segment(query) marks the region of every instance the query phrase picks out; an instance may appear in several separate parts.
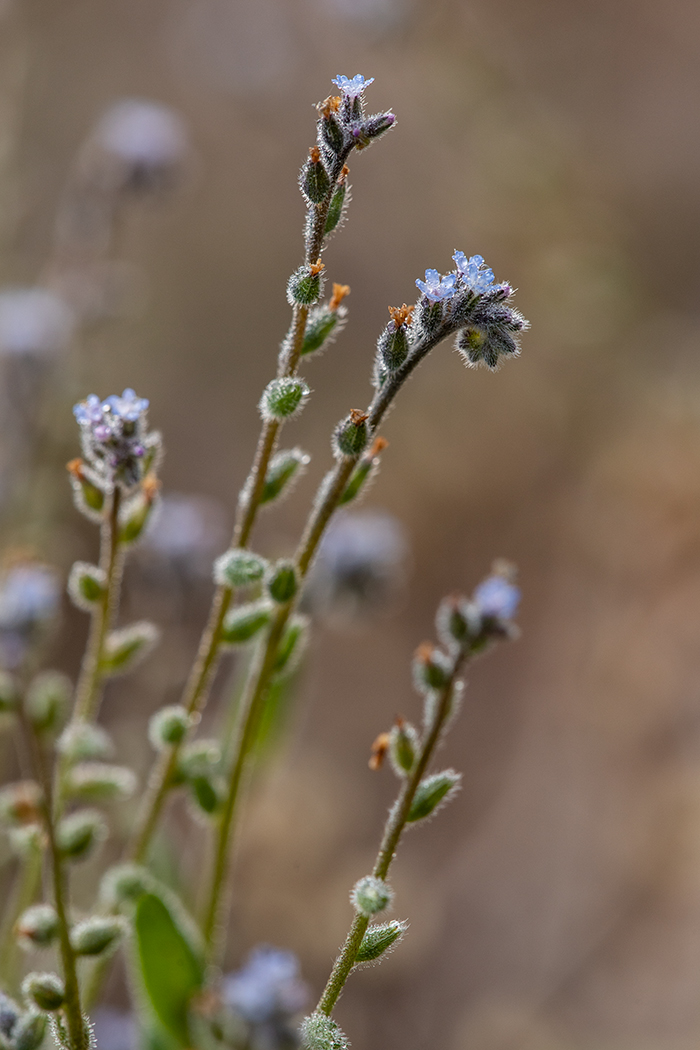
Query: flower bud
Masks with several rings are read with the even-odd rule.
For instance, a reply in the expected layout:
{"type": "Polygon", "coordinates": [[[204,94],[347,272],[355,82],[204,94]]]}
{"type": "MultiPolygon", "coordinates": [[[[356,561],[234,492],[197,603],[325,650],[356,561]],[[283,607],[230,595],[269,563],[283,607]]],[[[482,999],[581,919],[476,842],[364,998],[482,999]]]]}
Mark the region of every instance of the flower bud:
{"type": "Polygon", "coordinates": [[[111,916],[92,916],[75,925],[70,934],[70,939],[73,950],[78,956],[94,956],[101,955],[110,948],[114,948],[124,933],[124,924],[122,918],[111,916]]]}
{"type": "Polygon", "coordinates": [[[351,901],[356,910],[367,917],[369,917],[382,911],[389,907],[393,899],[393,892],[390,886],[384,881],[371,875],[359,879],[351,892],[351,901]]]}
{"type": "Polygon", "coordinates": [[[407,818],[407,822],[414,822],[425,818],[432,814],[443,801],[447,801],[456,793],[462,776],[453,770],[449,769],[440,773],[429,776],[423,779],[418,786],[407,818]]]}
{"type": "Polygon", "coordinates": [[[340,506],[357,498],[377,471],[380,463],[379,455],[387,445],[386,439],[378,436],[373,442],[371,447],[363,454],[353,472],[339,501],[340,506]]]}
{"type": "Polygon", "coordinates": [[[38,1050],[44,1039],[46,1031],[47,1020],[44,1014],[33,1010],[27,1010],[19,1019],[12,1033],[12,1045],[15,1050],[38,1050]]]}
{"type": "Polygon", "coordinates": [[[25,710],[28,718],[37,732],[42,733],[57,730],[65,715],[73,689],[70,679],[62,673],[54,671],[47,671],[39,674],[30,683],[25,700],[25,710]]]}
{"type": "Polygon", "coordinates": [[[91,520],[99,522],[102,518],[105,500],[105,494],[102,488],[98,486],[97,481],[93,476],[82,459],[78,458],[71,461],[67,464],[74,493],[74,501],[77,509],[91,520]]]}
{"type": "Polygon", "coordinates": [[[59,851],[64,857],[73,860],[82,860],[87,858],[97,845],[108,836],[108,829],[101,815],[95,810],[79,810],[60,820],[56,830],[56,838],[59,851]]]}
{"type": "Polygon", "coordinates": [[[287,287],[287,298],[291,306],[302,305],[310,306],[317,302],[321,296],[323,283],[322,278],[323,264],[319,261],[311,266],[304,265],[300,267],[290,276],[287,287]]]}
{"type": "Polygon", "coordinates": [[[72,797],[98,802],[104,802],[125,799],[133,795],[137,787],[137,779],[131,768],[99,762],[82,762],[77,764],[70,770],[66,779],[66,791],[72,797]]]}
{"type": "Polygon", "coordinates": [[[20,916],[15,925],[15,934],[21,946],[27,950],[35,950],[49,946],[53,941],[58,933],[59,925],[58,915],[53,907],[47,904],[37,904],[26,909],[20,916]]]}
{"type": "Polygon", "coordinates": [[[218,585],[236,589],[256,583],[262,579],[268,567],[268,562],[260,556],[248,550],[235,548],[227,551],[215,560],[213,573],[215,581],[218,585]]]}
{"type": "Polygon", "coordinates": [[[271,567],[266,580],[267,591],[272,599],[279,604],[285,604],[292,600],[297,592],[299,584],[296,567],[292,561],[281,560],[271,567]]]}
{"type": "Polygon", "coordinates": [[[40,822],[42,818],[42,812],[43,794],[40,787],[35,781],[27,780],[10,784],[0,790],[0,820],[4,823],[16,826],[26,825],[40,822]]]}
{"type": "Polygon", "coordinates": [[[269,624],[271,618],[273,606],[266,599],[261,601],[236,607],[226,614],[222,627],[220,637],[223,644],[234,645],[247,643],[269,624]]]}
{"type": "Polygon", "coordinates": [[[332,232],[339,224],[344,215],[347,193],[347,185],[345,179],[341,179],[336,186],[332,196],[328,210],[324,232],[326,236],[332,232]]]}
{"type": "Polygon", "coordinates": [[[148,656],[159,640],[161,631],[149,621],[140,621],[125,627],[109,632],[105,641],[101,664],[103,674],[111,676],[121,675],[130,671],[148,656]]]}
{"type": "Polygon", "coordinates": [[[210,739],[199,739],[189,744],[181,750],[178,764],[180,773],[186,780],[191,781],[200,776],[208,776],[221,762],[221,749],[218,741],[210,739]]]}
{"type": "MultiPolygon", "coordinates": [[[[151,519],[153,511],[157,504],[159,484],[153,473],[148,473],[144,478],[139,491],[121,507],[119,518],[119,541],[123,544],[131,544],[140,538],[151,519]]],[[[152,466],[144,461],[143,468],[145,474],[147,466],[152,466]]]]}
{"type": "Polygon", "coordinates": [[[337,108],[333,109],[332,105],[336,102],[336,98],[331,98],[325,101],[322,116],[319,122],[320,137],[322,142],[327,148],[330,153],[336,155],[340,154],[344,145],[344,136],[342,128],[337,115],[337,108]]]}
{"type": "Polygon", "coordinates": [[[259,501],[261,505],[277,499],[282,495],[287,495],[292,487],[292,482],[298,478],[310,461],[310,456],[298,448],[283,450],[277,453],[271,458],[266,473],[264,485],[259,501]]]}
{"type": "MultiPolygon", "coordinates": [[[[396,115],[390,112],[386,112],[381,114],[376,114],[368,118],[364,123],[362,127],[362,142],[363,146],[369,145],[371,141],[377,138],[393,127],[396,121],[396,115]]],[[[361,148],[358,142],[357,148],[361,148]]]]}
{"type": "Polygon", "coordinates": [[[360,945],[355,959],[356,963],[370,962],[377,959],[399,940],[403,937],[408,927],[407,922],[396,920],[371,926],[367,930],[360,945]]]}
{"type": "Polygon", "coordinates": [[[302,409],[311,391],[305,381],[297,377],[285,377],[278,379],[272,380],[264,390],[259,406],[262,416],[266,421],[283,420],[289,418],[302,409]]]}
{"type": "Polygon", "coordinates": [[[482,627],[482,618],[479,610],[475,604],[458,595],[447,597],[441,602],[436,615],[436,627],[439,639],[448,649],[460,649],[466,646],[470,640],[478,636],[482,627]]]}
{"type": "Polygon", "coordinates": [[[444,688],[449,682],[453,671],[453,661],[447,654],[430,643],[423,643],[416,652],[413,663],[414,682],[419,692],[424,693],[431,690],[444,688]]]}
{"type": "Polygon", "coordinates": [[[57,741],[57,750],[71,763],[100,759],[110,757],[114,749],[112,741],[106,731],[99,726],[87,722],[79,721],[68,724],[57,741]]]}
{"type": "Polygon", "coordinates": [[[419,737],[414,725],[398,720],[392,728],[390,736],[389,752],[393,768],[398,776],[402,777],[413,770],[419,747],[419,737]]]}
{"type": "Polygon", "coordinates": [[[343,320],[346,313],[345,309],[339,314],[338,310],[331,310],[327,304],[312,308],[309,313],[301,349],[301,356],[306,356],[314,353],[324,348],[343,326],[343,320]]]}
{"type": "Polygon", "coordinates": [[[307,638],[308,624],[306,617],[300,616],[293,616],[284,633],[279,645],[272,671],[273,675],[290,674],[295,669],[304,650],[307,638]]]}
{"type": "Polygon", "coordinates": [[[170,746],[178,744],[183,740],[192,723],[192,717],[182,705],[169,705],[162,708],[150,718],[148,731],[149,739],[155,750],[162,750],[170,746]]]}
{"type": "Polygon", "coordinates": [[[409,349],[409,343],[405,325],[397,326],[391,320],[378,340],[378,351],[384,366],[388,372],[396,371],[403,363],[408,355],[409,349]]]}
{"type": "Polygon", "coordinates": [[[208,816],[215,815],[219,810],[223,801],[225,791],[222,778],[209,774],[204,774],[190,778],[189,782],[193,800],[198,808],[208,816]]]}
{"type": "Polygon", "coordinates": [[[130,863],[126,863],[112,867],[105,872],[100,885],[100,899],[109,907],[118,906],[128,901],[134,901],[149,891],[151,887],[151,877],[147,870],[139,865],[130,863]]]}
{"type": "Polygon", "coordinates": [[[304,1018],[300,1027],[301,1043],[302,1050],[349,1050],[350,1042],[336,1023],[323,1013],[317,1011],[304,1018]]]}
{"type": "Polygon", "coordinates": [[[8,673],[0,670],[0,714],[14,711],[17,707],[20,699],[20,695],[19,688],[14,678],[8,673]]]}
{"type": "Polygon", "coordinates": [[[107,587],[107,578],[105,572],[97,566],[85,562],[79,561],[73,564],[69,577],[67,589],[72,601],[77,607],[89,612],[104,598],[107,587]]]}
{"type": "Polygon", "coordinates": [[[345,456],[358,457],[364,450],[368,441],[367,421],[368,417],[366,413],[353,409],[349,415],[336,426],[333,437],[333,446],[334,454],[339,458],[345,456]]]}
{"type": "Polygon", "coordinates": [[[321,158],[320,150],[315,145],[310,151],[309,158],[302,169],[301,178],[301,185],[302,191],[308,200],[314,204],[320,203],[326,196],[330,187],[329,177],[321,158]]]}
{"type": "Polygon", "coordinates": [[[65,990],[63,982],[57,974],[51,973],[29,973],[22,983],[22,991],[25,998],[32,1000],[40,1010],[51,1012],[57,1010],[63,1005],[65,998],[65,990]]]}

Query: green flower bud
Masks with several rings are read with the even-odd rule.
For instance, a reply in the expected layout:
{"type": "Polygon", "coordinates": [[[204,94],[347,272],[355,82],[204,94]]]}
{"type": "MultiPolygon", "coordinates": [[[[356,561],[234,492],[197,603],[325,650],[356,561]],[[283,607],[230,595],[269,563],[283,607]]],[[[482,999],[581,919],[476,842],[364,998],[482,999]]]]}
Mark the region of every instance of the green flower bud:
{"type": "Polygon", "coordinates": [[[330,187],[330,181],[325,167],[321,159],[320,150],[315,146],[310,151],[310,156],[302,170],[301,177],[301,185],[303,193],[312,204],[319,204],[326,196],[330,187]]]}
{"type": "Polygon", "coordinates": [[[98,522],[102,521],[102,513],[104,509],[105,494],[90,470],[82,459],[78,458],[69,462],[67,466],[71,479],[74,495],[74,501],[77,509],[91,520],[98,522]]]}
{"type": "Polygon", "coordinates": [[[350,456],[357,457],[364,451],[368,439],[367,422],[367,414],[357,410],[352,410],[349,415],[336,426],[333,436],[333,447],[336,457],[350,456]]]}
{"type": "Polygon", "coordinates": [[[416,652],[413,663],[414,682],[419,692],[424,693],[428,691],[444,688],[449,683],[453,670],[453,661],[447,654],[430,643],[423,643],[416,652]]]}
{"type": "Polygon", "coordinates": [[[441,642],[449,649],[461,649],[471,640],[477,638],[482,628],[482,617],[476,605],[461,596],[451,596],[444,599],[438,608],[436,616],[436,628],[441,642]]]}
{"type": "Polygon", "coordinates": [[[293,481],[297,479],[310,461],[310,457],[300,449],[282,450],[272,457],[268,466],[260,501],[261,505],[277,499],[282,495],[287,495],[291,490],[293,481]]]}
{"type": "Polygon", "coordinates": [[[279,604],[285,604],[293,599],[298,589],[298,580],[296,567],[292,561],[280,560],[270,569],[266,581],[267,590],[271,598],[279,604]]]}
{"type": "Polygon", "coordinates": [[[119,541],[123,544],[131,544],[140,538],[151,519],[154,509],[157,505],[159,483],[153,474],[148,474],[143,480],[140,490],[126,503],[122,506],[119,516],[119,541]]]}
{"type": "Polygon", "coordinates": [[[178,763],[179,771],[184,778],[189,781],[201,776],[208,776],[217,768],[221,761],[221,749],[218,741],[210,739],[201,739],[192,742],[182,749],[178,763]]]}
{"type": "Polygon", "coordinates": [[[371,447],[363,454],[353,472],[339,501],[340,505],[350,502],[358,497],[364,490],[366,485],[376,472],[380,462],[379,455],[387,445],[386,439],[378,436],[373,442],[371,447]]]}
{"type": "Polygon", "coordinates": [[[344,180],[336,186],[332,196],[327,215],[324,234],[329,235],[339,224],[343,216],[346,199],[346,194],[347,186],[344,180]]]}
{"type": "Polygon", "coordinates": [[[148,655],[157,643],[160,637],[160,631],[155,625],[147,621],[140,621],[126,627],[109,632],[105,642],[101,665],[104,675],[115,676],[129,672],[148,655]]]}
{"type": "Polygon", "coordinates": [[[393,899],[393,892],[390,886],[384,881],[371,875],[359,879],[351,892],[351,901],[356,910],[367,917],[374,915],[386,909],[391,903],[393,899]]]}
{"type": "Polygon", "coordinates": [[[404,935],[408,927],[406,922],[394,920],[389,922],[371,926],[367,929],[357,953],[355,963],[362,963],[374,961],[382,955],[404,935]]]}
{"type": "Polygon", "coordinates": [[[13,711],[17,709],[20,698],[19,688],[14,678],[9,674],[0,670],[0,714],[13,711]]]}
{"type": "Polygon", "coordinates": [[[22,983],[22,991],[25,998],[33,1001],[40,1010],[52,1012],[59,1009],[65,1001],[65,990],[63,982],[56,973],[39,973],[29,973],[22,983]]]}
{"type": "Polygon", "coordinates": [[[419,747],[419,736],[414,726],[401,720],[393,726],[390,735],[389,754],[394,769],[398,776],[404,776],[412,771],[414,767],[419,747]]]}
{"type": "Polygon", "coordinates": [[[224,786],[220,777],[205,774],[191,777],[189,781],[193,800],[199,809],[208,816],[216,814],[219,810],[223,801],[224,793],[224,786]]]}
{"type": "Polygon", "coordinates": [[[429,776],[423,779],[418,786],[406,821],[413,822],[426,818],[434,812],[443,801],[447,801],[456,793],[462,776],[453,770],[449,769],[440,773],[429,776]]]}
{"type": "Polygon", "coordinates": [[[261,601],[236,607],[227,614],[222,625],[221,640],[226,645],[244,644],[250,640],[269,624],[271,618],[273,607],[268,600],[261,601]]]}
{"type": "Polygon", "coordinates": [[[290,621],[279,644],[274,665],[272,670],[274,675],[290,674],[297,666],[305,647],[308,629],[308,620],[302,616],[293,616],[290,621]]]}
{"type": "Polygon", "coordinates": [[[349,1050],[350,1042],[337,1024],[324,1014],[319,1012],[315,1012],[303,1019],[300,1030],[302,1050],[349,1050]]]}
{"type": "Polygon", "coordinates": [[[56,838],[59,851],[63,857],[73,860],[84,860],[89,856],[97,845],[107,837],[108,829],[102,817],[96,810],[79,810],[60,820],[56,830],[56,838]]]}
{"type": "Polygon", "coordinates": [[[30,684],[25,699],[25,710],[28,718],[38,733],[55,732],[63,720],[66,713],[73,689],[70,679],[64,674],[54,671],[46,671],[37,675],[30,684]]]}
{"type": "Polygon", "coordinates": [[[333,110],[326,105],[319,123],[320,132],[323,142],[329,148],[332,153],[339,154],[343,148],[344,142],[344,136],[342,128],[336,115],[337,110],[333,110]]]}
{"type": "Polygon", "coordinates": [[[69,723],[63,731],[57,742],[57,749],[71,763],[110,757],[114,750],[113,743],[107,732],[99,726],[87,722],[79,721],[69,723]]]}
{"type": "Polygon", "coordinates": [[[124,924],[122,918],[110,916],[93,916],[82,921],[74,926],[70,935],[71,946],[78,956],[97,956],[116,946],[124,933],[124,924]]]}
{"type": "Polygon", "coordinates": [[[287,419],[301,411],[305,404],[311,392],[309,387],[303,379],[296,377],[284,377],[271,381],[263,392],[259,405],[262,416],[266,421],[279,421],[287,419]]]}
{"type": "Polygon", "coordinates": [[[192,717],[182,705],[168,705],[155,713],[150,719],[148,733],[150,741],[155,750],[162,750],[167,747],[180,743],[184,738],[193,722],[192,717]]]}
{"type": "Polygon", "coordinates": [[[53,907],[47,904],[37,904],[25,910],[20,916],[15,925],[15,933],[20,945],[27,950],[34,950],[46,947],[52,943],[58,933],[59,925],[58,915],[53,907]]]}
{"type": "Polygon", "coordinates": [[[136,790],[138,782],[132,770],[126,767],[97,762],[83,762],[77,764],[70,770],[66,779],[66,790],[70,796],[86,800],[100,802],[125,799],[131,797],[136,790]]]}
{"type": "Polygon", "coordinates": [[[7,824],[18,826],[33,824],[41,822],[42,814],[43,794],[40,787],[35,781],[26,780],[13,783],[0,790],[0,820],[7,824]]]}
{"type": "Polygon", "coordinates": [[[105,572],[97,566],[82,561],[78,561],[73,564],[69,577],[67,589],[72,601],[77,607],[89,612],[104,598],[107,587],[107,578],[105,572]]]}
{"type": "Polygon", "coordinates": [[[299,268],[290,276],[287,287],[287,297],[290,305],[311,305],[317,302],[321,295],[322,285],[322,275],[323,265],[320,261],[311,266],[303,266],[299,268]]]}
{"type": "Polygon", "coordinates": [[[12,1045],[15,1050],[37,1050],[43,1041],[46,1033],[47,1020],[45,1015],[34,1010],[27,1010],[19,1019],[12,1033],[12,1045]]]}
{"type": "Polygon", "coordinates": [[[251,585],[262,580],[268,566],[267,560],[258,555],[245,549],[230,549],[214,561],[214,579],[217,584],[235,589],[251,585]]]}
{"type": "Polygon", "coordinates": [[[379,338],[377,346],[382,363],[388,372],[394,372],[402,365],[408,355],[409,349],[408,325],[410,322],[412,309],[405,306],[401,308],[391,308],[392,318],[379,338]]]}
{"type": "Polygon", "coordinates": [[[140,865],[129,863],[113,866],[105,872],[100,885],[100,899],[109,907],[119,906],[126,902],[132,902],[137,900],[152,889],[152,880],[148,871],[140,865]]]}

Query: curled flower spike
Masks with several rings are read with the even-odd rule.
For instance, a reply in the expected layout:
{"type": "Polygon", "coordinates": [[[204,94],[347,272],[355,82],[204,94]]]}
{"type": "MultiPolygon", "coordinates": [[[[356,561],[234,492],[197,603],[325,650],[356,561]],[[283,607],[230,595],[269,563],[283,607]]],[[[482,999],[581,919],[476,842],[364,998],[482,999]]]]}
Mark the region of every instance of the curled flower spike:
{"type": "Polygon", "coordinates": [[[427,269],[425,272],[425,282],[417,278],[415,283],[427,298],[434,302],[446,300],[452,297],[457,290],[456,286],[457,278],[455,274],[449,274],[443,278],[436,269],[427,269]]]}
{"type": "Polygon", "coordinates": [[[73,413],[81,428],[84,456],[92,468],[110,484],[116,480],[131,488],[140,481],[144,472],[142,463],[149,447],[156,451],[153,442],[156,436],[147,434],[145,416],[149,403],[148,399],[138,397],[132,388],[126,388],[121,395],[113,395],[102,401],[94,394],[74,406],[73,413]]]}
{"type": "Polygon", "coordinates": [[[494,285],[494,274],[491,268],[485,267],[484,258],[478,254],[468,259],[463,251],[455,251],[453,258],[457,266],[458,271],[466,287],[476,294],[481,294],[489,290],[494,285]]]}
{"type": "Polygon", "coordinates": [[[352,99],[358,98],[364,91],[367,86],[374,82],[374,78],[365,79],[361,74],[357,74],[351,79],[346,76],[339,75],[331,81],[341,90],[343,98],[352,99]]]}

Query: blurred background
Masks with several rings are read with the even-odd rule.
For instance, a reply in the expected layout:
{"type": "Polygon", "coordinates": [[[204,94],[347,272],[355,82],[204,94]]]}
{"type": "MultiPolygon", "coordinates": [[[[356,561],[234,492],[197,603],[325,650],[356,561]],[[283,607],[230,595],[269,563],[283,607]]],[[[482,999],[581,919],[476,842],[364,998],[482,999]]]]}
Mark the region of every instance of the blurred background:
{"type": "MultiPolygon", "coordinates": [[[[396,716],[419,717],[408,664],[445,592],[471,589],[499,555],[519,564],[523,638],[472,668],[463,711],[441,758],[464,772],[464,790],[437,821],[406,838],[395,867],[396,915],[412,923],[405,943],[380,967],[352,977],[337,1016],[356,1048],[474,1050],[688,1050],[700,1039],[700,238],[700,142],[698,134],[700,7],[686,0],[556,3],[552,0],[131,0],[105,5],[82,0],[1,0],[0,13],[0,291],[43,285],[71,304],[28,365],[12,347],[3,357],[2,531],[6,562],[31,554],[66,574],[74,558],[96,557],[96,534],[74,514],[62,464],[79,452],[71,404],[93,390],[103,397],[128,385],[151,400],[150,421],[165,433],[164,493],[177,496],[128,570],[123,619],[153,617],[166,628],[159,651],[127,685],[110,685],[103,712],[123,755],[147,767],[146,717],[178,696],[209,601],[208,564],[226,544],[238,489],[251,461],[259,423],[256,406],[288,322],[284,282],[301,259],[303,207],[295,180],[313,138],[314,104],[329,94],[336,74],[374,76],[368,106],[397,112],[398,128],[352,164],[351,214],[324,257],[330,279],[351,285],[348,327],[328,353],[304,369],[315,396],[284,437],[313,456],[307,474],[285,505],[261,517],[255,546],[269,556],[291,552],[315,486],[330,460],[329,430],[348,409],[367,404],[374,343],[391,306],[415,299],[414,281],[428,267],[448,270],[454,249],[483,254],[498,278],[519,287],[516,303],[532,323],[520,357],[495,374],[467,370],[445,343],[414,376],[382,431],[390,444],[358,525],[371,556],[364,579],[350,573],[345,597],[321,584],[326,608],[297,684],[285,735],[255,783],[242,831],[228,965],[236,966],[261,941],[296,951],[316,999],[350,918],[348,888],[370,867],[395,779],[367,768],[371,742],[396,716]],[[147,186],[134,205],[108,217],[83,191],[97,149],[113,148],[101,114],[124,98],[153,99],[180,115],[162,134],[181,171],[147,186]]],[[[85,618],[65,605],[51,660],[74,675],[85,635],[85,618]]],[[[162,848],[161,864],[176,884],[199,859],[162,848]]],[[[117,973],[107,990],[111,1003],[124,1005],[125,985],[117,973]]],[[[181,805],[170,820],[192,829],[181,805]]],[[[11,746],[3,739],[2,762],[12,768],[11,746]]]]}

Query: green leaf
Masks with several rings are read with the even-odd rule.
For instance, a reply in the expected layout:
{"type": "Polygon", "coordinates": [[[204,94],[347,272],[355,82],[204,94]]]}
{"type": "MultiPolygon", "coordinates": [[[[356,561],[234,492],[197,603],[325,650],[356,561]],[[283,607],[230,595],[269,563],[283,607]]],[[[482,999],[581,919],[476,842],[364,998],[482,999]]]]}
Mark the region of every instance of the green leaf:
{"type": "Polygon", "coordinates": [[[202,986],[204,974],[203,961],[186,928],[186,917],[177,914],[178,909],[168,906],[160,896],[148,892],[137,903],[134,923],[139,966],[146,994],[156,1015],[166,1030],[185,1048],[191,1044],[188,1022],[188,1004],[192,997],[202,986]]]}

